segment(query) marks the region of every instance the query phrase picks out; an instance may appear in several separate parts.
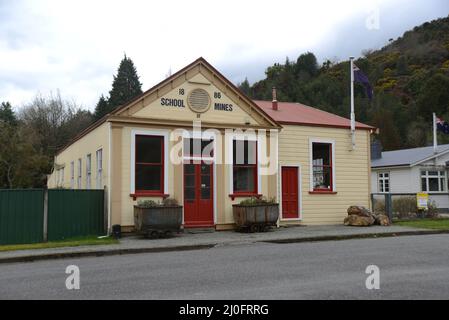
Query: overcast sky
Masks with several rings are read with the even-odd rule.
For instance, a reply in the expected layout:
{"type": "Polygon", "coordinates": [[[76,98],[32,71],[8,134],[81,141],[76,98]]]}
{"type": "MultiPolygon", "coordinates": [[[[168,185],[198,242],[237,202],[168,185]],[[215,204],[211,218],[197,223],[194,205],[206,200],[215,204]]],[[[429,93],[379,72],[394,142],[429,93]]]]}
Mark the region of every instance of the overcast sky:
{"type": "Polygon", "coordinates": [[[59,89],[62,96],[92,110],[101,94],[107,95],[119,63],[125,52],[134,61],[145,90],[164,79],[170,70],[174,73],[200,56],[204,57],[233,82],[241,82],[247,76],[251,83],[264,77],[265,68],[275,62],[284,62],[286,56],[295,60],[299,54],[308,51],[314,52],[321,63],[326,58],[345,60],[349,55],[360,56],[362,49],[379,48],[386,44],[389,38],[396,38],[414,26],[449,14],[449,0],[386,0],[368,1],[352,0],[256,1],[244,0],[164,1],[36,0],[0,0],[0,101],[10,101],[16,107],[30,101],[38,92],[45,94],[59,89]]]}

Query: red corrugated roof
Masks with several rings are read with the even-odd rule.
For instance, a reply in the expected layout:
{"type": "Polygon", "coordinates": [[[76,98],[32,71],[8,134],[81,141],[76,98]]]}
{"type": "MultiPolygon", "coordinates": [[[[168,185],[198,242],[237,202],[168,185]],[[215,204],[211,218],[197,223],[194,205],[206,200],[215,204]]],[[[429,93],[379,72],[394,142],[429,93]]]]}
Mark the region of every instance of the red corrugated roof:
{"type": "MultiPolygon", "coordinates": [[[[255,103],[261,108],[271,117],[281,123],[290,124],[336,127],[350,128],[350,120],[325,111],[320,110],[315,108],[298,103],[286,102],[278,102],[278,110],[272,110],[272,101],[266,101],[254,100],[255,103]]],[[[375,129],[374,127],[358,122],[356,122],[356,128],[361,129],[375,129]]]]}

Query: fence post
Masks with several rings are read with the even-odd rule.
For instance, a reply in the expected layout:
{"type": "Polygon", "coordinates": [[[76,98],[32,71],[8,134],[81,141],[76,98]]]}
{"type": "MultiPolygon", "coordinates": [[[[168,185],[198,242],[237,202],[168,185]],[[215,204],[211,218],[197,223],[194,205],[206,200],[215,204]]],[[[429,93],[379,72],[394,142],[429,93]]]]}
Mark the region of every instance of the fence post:
{"type": "Polygon", "coordinates": [[[107,187],[105,184],[104,189],[103,197],[104,205],[104,217],[103,221],[104,227],[103,225],[103,230],[105,234],[108,234],[109,232],[108,228],[109,224],[108,217],[109,219],[108,208],[108,198],[107,187]]]}
{"type": "Polygon", "coordinates": [[[48,240],[48,189],[46,186],[44,189],[44,199],[43,218],[43,242],[47,242],[48,240]]]}
{"type": "Polygon", "coordinates": [[[390,193],[386,193],[385,196],[385,210],[391,222],[393,220],[392,207],[392,195],[390,193]]]}

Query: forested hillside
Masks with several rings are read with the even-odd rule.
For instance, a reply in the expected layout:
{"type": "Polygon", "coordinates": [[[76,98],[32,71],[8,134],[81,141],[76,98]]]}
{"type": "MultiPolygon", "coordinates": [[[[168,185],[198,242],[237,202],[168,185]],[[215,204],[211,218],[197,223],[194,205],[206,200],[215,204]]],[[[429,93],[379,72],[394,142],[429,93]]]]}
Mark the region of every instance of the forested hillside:
{"type": "MultiPolygon", "coordinates": [[[[367,75],[374,90],[374,97],[370,102],[362,85],[355,84],[355,104],[357,120],[380,128],[380,133],[377,137],[382,143],[384,150],[423,146],[432,143],[432,112],[436,112],[439,117],[449,121],[449,17],[424,23],[424,24],[404,33],[402,37],[390,40],[389,44],[379,50],[366,49],[362,56],[355,60],[355,64],[367,75]]],[[[288,59],[282,64],[277,63],[266,69],[266,78],[251,85],[246,80],[238,86],[253,99],[271,100],[271,87],[276,86],[279,101],[295,101],[319,108],[349,118],[350,99],[349,70],[349,61],[338,62],[326,60],[320,66],[313,53],[308,52],[300,55],[294,62],[288,59]]],[[[438,143],[449,143],[449,137],[440,134],[438,143]]]]}

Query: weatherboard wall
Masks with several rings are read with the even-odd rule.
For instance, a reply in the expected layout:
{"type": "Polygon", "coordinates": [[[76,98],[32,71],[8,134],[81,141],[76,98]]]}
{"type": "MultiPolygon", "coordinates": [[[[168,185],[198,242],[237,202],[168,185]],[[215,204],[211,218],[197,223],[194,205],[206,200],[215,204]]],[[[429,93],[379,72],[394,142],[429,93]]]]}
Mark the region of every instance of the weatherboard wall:
{"type": "Polygon", "coordinates": [[[102,149],[102,173],[101,190],[105,186],[109,185],[108,175],[109,161],[109,123],[105,122],[80,139],[74,142],[55,156],[55,166],[53,171],[49,177],[47,184],[48,188],[62,188],[71,189],[71,162],[73,161],[75,166],[74,171],[74,188],[77,189],[87,189],[87,174],[86,169],[87,155],[91,153],[91,189],[97,189],[97,164],[96,151],[102,149]],[[78,172],[78,159],[81,159],[81,186],[78,188],[77,180],[78,172]],[[62,184],[58,176],[58,169],[63,168],[64,176],[62,184]]]}
{"type": "MultiPolygon", "coordinates": [[[[302,223],[311,225],[316,224],[341,224],[347,213],[347,208],[352,205],[359,205],[370,207],[370,164],[369,153],[370,143],[369,130],[356,130],[356,149],[351,151],[351,139],[349,129],[308,126],[285,125],[279,136],[279,165],[301,164],[301,174],[302,206],[300,210],[302,215],[302,223]],[[335,141],[335,194],[310,194],[310,157],[309,142],[311,138],[330,140],[335,141]]],[[[292,222],[283,222],[289,224],[292,222]]]]}

